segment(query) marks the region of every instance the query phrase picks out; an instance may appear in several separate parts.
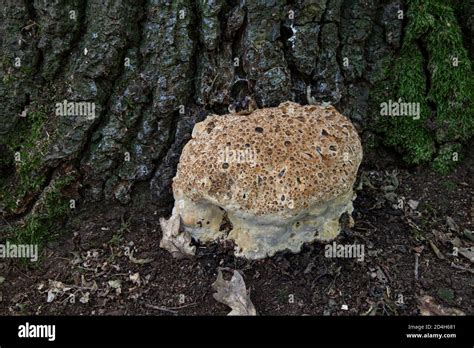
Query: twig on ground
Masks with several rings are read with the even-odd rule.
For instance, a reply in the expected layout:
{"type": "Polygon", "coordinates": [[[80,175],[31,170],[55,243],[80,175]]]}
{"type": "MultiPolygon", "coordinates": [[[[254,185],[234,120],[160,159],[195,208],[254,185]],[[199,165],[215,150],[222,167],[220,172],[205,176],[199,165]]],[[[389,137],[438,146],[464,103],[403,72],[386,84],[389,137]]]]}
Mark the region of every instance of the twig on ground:
{"type": "Polygon", "coordinates": [[[466,268],[456,264],[453,261],[451,264],[451,267],[458,269],[462,271],[466,271],[472,273],[470,274],[474,274],[474,270],[470,269],[471,268],[466,268]]]}
{"type": "Polygon", "coordinates": [[[146,304],[145,307],[153,309],[168,312],[175,314],[179,314],[177,310],[193,306],[194,306],[198,303],[191,303],[189,304],[188,304],[176,307],[169,307],[157,306],[149,304],[146,304]]]}

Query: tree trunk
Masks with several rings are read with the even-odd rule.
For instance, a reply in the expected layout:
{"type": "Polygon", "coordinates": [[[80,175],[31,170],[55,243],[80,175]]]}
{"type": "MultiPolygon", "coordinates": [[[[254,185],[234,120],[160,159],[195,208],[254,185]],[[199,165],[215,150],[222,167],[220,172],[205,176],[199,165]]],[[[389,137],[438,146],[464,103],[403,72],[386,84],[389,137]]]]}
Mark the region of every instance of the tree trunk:
{"type": "Polygon", "coordinates": [[[78,203],[118,201],[122,204],[132,204],[135,199],[165,206],[172,201],[171,183],[182,148],[189,138],[193,125],[210,113],[223,114],[230,109],[243,110],[254,101],[259,107],[274,106],[288,99],[307,104],[308,95],[318,101],[330,102],[354,122],[362,133],[370,122],[370,91],[385,79],[384,65],[400,50],[405,20],[397,18],[406,5],[400,0],[387,1],[311,0],[213,0],[115,0],[19,1],[8,0],[2,5],[0,24],[1,42],[0,97],[1,179],[4,185],[0,207],[9,222],[52,208],[50,194],[57,191],[78,203]],[[92,103],[95,108],[83,113],[67,107],[83,102],[92,103]]]}

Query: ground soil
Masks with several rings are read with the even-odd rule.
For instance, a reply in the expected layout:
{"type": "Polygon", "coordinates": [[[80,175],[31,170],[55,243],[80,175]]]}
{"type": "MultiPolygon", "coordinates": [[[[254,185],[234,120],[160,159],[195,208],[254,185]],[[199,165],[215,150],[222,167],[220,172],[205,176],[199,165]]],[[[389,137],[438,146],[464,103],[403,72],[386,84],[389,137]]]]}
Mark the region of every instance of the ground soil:
{"type": "Polygon", "coordinates": [[[41,260],[35,264],[10,260],[0,264],[0,276],[6,278],[0,286],[0,315],[34,314],[39,315],[226,315],[230,309],[214,299],[211,285],[216,280],[218,267],[240,270],[259,315],[419,315],[420,299],[428,294],[444,308],[456,308],[470,315],[474,314],[474,281],[472,264],[466,257],[453,255],[453,246],[469,247],[474,245],[463,233],[474,230],[473,186],[472,163],[467,161],[452,174],[442,177],[427,168],[405,168],[379,154],[377,159],[367,155],[360,171],[369,179],[357,193],[354,215],[355,227],[346,227],[336,241],[342,244],[364,244],[366,258],[361,262],[354,259],[325,257],[324,245],[316,243],[305,246],[299,254],[281,253],[264,260],[250,261],[234,257],[230,242],[197,247],[196,258],[176,260],[158,245],[160,240],[159,219],[164,213],[151,206],[129,207],[114,206],[85,208],[64,229],[61,237],[44,248],[41,260]],[[390,194],[383,190],[395,175],[400,185],[390,194]],[[442,255],[437,256],[431,244],[436,246],[442,255]],[[414,273],[418,257],[418,278],[414,273]]]}

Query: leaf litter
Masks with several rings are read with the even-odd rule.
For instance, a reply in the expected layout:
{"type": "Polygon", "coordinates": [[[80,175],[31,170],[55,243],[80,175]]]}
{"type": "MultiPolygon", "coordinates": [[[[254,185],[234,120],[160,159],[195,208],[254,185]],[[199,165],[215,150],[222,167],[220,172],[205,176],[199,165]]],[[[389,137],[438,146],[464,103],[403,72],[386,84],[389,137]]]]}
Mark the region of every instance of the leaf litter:
{"type": "Polygon", "coordinates": [[[251,301],[249,292],[248,292],[242,275],[236,270],[233,271],[233,275],[230,281],[226,281],[223,276],[222,268],[218,268],[218,273],[217,280],[212,284],[212,288],[217,292],[213,294],[214,299],[230,307],[233,310],[227,315],[232,316],[253,316],[257,315],[255,307],[251,301]]]}
{"type": "Polygon", "coordinates": [[[160,224],[163,234],[162,239],[160,242],[160,247],[170,252],[172,256],[179,259],[195,255],[195,246],[190,245],[192,240],[191,236],[187,233],[181,230],[181,216],[174,211],[168,221],[164,218],[160,218],[160,224]]]}

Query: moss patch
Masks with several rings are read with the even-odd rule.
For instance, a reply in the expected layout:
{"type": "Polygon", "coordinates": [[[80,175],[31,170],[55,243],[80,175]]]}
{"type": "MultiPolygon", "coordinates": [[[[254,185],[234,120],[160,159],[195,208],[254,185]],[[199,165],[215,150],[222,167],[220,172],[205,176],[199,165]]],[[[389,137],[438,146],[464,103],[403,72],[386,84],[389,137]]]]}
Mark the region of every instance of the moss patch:
{"type": "Polygon", "coordinates": [[[46,113],[41,111],[30,112],[25,119],[21,119],[17,124],[15,132],[11,132],[6,141],[7,148],[11,155],[7,157],[15,163],[16,174],[12,181],[4,178],[1,187],[0,199],[9,211],[14,211],[20,206],[23,199],[28,195],[33,195],[39,191],[45,180],[45,176],[41,169],[44,154],[49,143],[48,136],[44,131],[44,126],[47,119],[46,113]]]}
{"type": "Polygon", "coordinates": [[[474,83],[472,66],[466,50],[463,46],[461,30],[454,13],[455,8],[445,1],[439,0],[415,0],[410,2],[407,14],[408,20],[402,49],[394,64],[387,69],[387,79],[382,81],[373,97],[376,106],[389,100],[416,103],[420,103],[420,119],[406,116],[378,116],[374,130],[382,133],[386,144],[393,146],[404,154],[407,162],[415,164],[431,162],[432,166],[440,173],[447,173],[457,165],[461,156],[462,147],[473,134],[474,128],[474,83]]]}
{"type": "Polygon", "coordinates": [[[11,243],[20,244],[37,244],[41,246],[46,242],[57,236],[57,227],[71,211],[69,204],[69,199],[61,191],[75,180],[73,176],[65,176],[54,181],[44,192],[42,200],[35,211],[29,214],[19,223],[11,228],[8,234],[8,239],[11,243]]]}
{"type": "Polygon", "coordinates": [[[30,104],[30,110],[25,118],[21,118],[17,124],[15,130],[8,135],[5,144],[9,154],[4,157],[7,161],[6,165],[13,169],[11,175],[0,178],[0,204],[10,216],[24,213],[33,200],[38,199],[32,211],[8,229],[6,239],[13,243],[20,244],[36,244],[41,245],[54,237],[56,233],[55,228],[70,212],[69,199],[61,192],[76,179],[74,175],[57,176],[45,189],[47,179],[44,158],[50,145],[54,139],[54,134],[46,132],[46,126],[48,119],[47,113],[30,104]]]}

